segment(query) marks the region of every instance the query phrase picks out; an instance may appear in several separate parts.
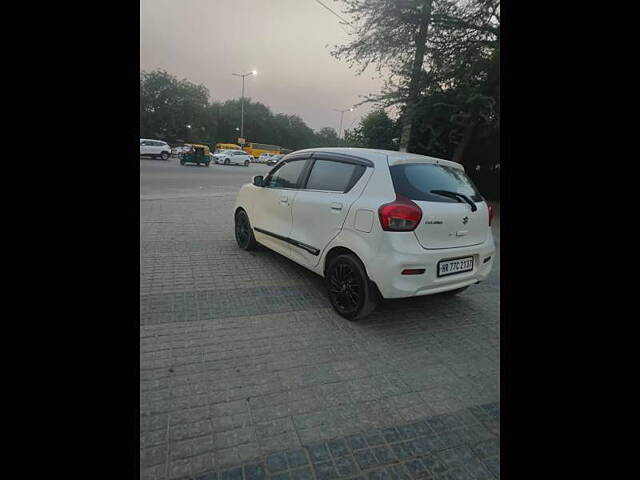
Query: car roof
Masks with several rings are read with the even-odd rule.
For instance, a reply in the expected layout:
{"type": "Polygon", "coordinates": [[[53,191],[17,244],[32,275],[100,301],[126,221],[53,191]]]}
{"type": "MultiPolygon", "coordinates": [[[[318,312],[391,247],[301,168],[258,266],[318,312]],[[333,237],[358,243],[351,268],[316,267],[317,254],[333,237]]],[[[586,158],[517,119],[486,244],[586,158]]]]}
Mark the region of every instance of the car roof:
{"type": "Polygon", "coordinates": [[[388,150],[364,148],[344,147],[323,147],[319,148],[311,148],[302,150],[298,150],[291,153],[302,153],[323,152],[350,155],[366,159],[372,161],[376,167],[386,165],[391,166],[400,164],[415,163],[431,163],[444,165],[464,170],[464,167],[459,163],[444,159],[411,153],[388,150]]]}

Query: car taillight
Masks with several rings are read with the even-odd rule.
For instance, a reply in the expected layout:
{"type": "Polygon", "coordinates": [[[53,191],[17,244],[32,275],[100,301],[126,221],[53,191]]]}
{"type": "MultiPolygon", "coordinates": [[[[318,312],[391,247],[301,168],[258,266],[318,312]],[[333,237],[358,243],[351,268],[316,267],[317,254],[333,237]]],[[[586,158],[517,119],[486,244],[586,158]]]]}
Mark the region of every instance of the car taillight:
{"type": "Polygon", "coordinates": [[[419,206],[407,198],[397,194],[395,201],[379,207],[379,216],[382,228],[386,231],[411,231],[415,229],[419,223],[422,217],[422,211],[419,206]]]}
{"type": "Polygon", "coordinates": [[[489,206],[488,208],[489,214],[489,226],[491,226],[491,222],[494,214],[493,206],[489,206]]]}

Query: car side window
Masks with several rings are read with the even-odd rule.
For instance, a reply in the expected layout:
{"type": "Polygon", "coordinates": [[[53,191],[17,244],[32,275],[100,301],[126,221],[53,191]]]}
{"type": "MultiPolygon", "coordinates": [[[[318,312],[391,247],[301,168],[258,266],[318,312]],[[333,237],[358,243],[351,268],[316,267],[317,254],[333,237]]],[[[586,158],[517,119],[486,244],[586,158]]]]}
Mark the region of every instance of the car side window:
{"type": "Polygon", "coordinates": [[[297,188],[300,177],[307,162],[306,160],[297,160],[289,162],[280,165],[276,170],[269,174],[266,180],[266,186],[272,188],[297,188]]]}
{"type": "Polygon", "coordinates": [[[318,190],[344,193],[349,190],[357,181],[361,177],[365,170],[364,166],[328,160],[316,160],[312,168],[305,188],[309,190],[318,190]]]}

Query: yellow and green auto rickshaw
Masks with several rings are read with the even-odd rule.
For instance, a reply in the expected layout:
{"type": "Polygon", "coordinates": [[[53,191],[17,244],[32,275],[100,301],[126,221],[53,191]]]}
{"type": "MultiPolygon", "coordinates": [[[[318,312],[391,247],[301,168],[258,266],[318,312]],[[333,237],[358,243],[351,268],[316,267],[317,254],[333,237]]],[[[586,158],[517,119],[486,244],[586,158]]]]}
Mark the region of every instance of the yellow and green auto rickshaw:
{"type": "Polygon", "coordinates": [[[203,164],[209,166],[211,159],[210,150],[207,145],[199,144],[189,144],[191,148],[189,151],[184,154],[180,160],[180,164],[184,165],[187,163],[203,164]]]}

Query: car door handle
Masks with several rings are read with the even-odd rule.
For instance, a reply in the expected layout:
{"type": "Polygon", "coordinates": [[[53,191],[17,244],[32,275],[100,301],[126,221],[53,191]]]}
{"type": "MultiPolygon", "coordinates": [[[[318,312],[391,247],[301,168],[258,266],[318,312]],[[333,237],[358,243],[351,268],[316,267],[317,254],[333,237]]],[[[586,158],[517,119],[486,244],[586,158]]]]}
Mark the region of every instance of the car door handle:
{"type": "Polygon", "coordinates": [[[330,205],[331,209],[334,210],[338,211],[342,210],[343,206],[341,203],[339,203],[335,202],[330,205]]]}
{"type": "Polygon", "coordinates": [[[280,203],[283,205],[288,205],[288,197],[284,196],[283,196],[281,197],[280,198],[280,203]]]}

